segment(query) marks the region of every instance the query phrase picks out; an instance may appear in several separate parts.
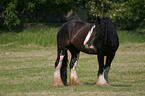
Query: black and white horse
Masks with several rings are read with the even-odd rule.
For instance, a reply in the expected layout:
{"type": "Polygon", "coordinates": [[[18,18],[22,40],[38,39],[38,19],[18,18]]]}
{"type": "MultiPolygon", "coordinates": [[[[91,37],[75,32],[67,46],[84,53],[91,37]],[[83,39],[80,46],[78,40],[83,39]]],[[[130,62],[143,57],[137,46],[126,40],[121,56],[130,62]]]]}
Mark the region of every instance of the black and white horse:
{"type": "Polygon", "coordinates": [[[68,59],[67,50],[69,50],[71,54],[70,70],[71,70],[70,76],[69,85],[82,85],[82,84],[78,78],[76,71],[77,59],[78,61],[80,51],[81,51],[88,54],[93,54],[97,55],[99,65],[98,78],[97,85],[110,85],[109,82],[108,74],[111,64],[112,61],[119,46],[119,41],[117,33],[115,28],[112,22],[109,18],[105,17],[101,18],[101,19],[98,17],[93,24],[81,21],[76,20],[72,20],[67,22],[63,24],[58,32],[57,37],[57,59],[55,63],[55,68],[53,84],[55,86],[62,86],[67,85],[67,63],[68,59]],[[104,56],[106,56],[106,61],[104,65],[104,62],[104,56]]]}

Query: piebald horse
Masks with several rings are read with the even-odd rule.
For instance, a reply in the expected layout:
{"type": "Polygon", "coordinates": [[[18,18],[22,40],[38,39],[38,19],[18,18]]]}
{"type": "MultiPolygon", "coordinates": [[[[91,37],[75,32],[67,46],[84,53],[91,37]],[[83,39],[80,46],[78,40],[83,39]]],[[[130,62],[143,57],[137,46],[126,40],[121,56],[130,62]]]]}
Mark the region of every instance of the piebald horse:
{"type": "Polygon", "coordinates": [[[92,54],[97,55],[99,67],[98,75],[98,79],[96,83],[96,85],[103,85],[108,86],[110,85],[108,75],[109,70],[111,66],[111,63],[114,57],[119,46],[119,41],[116,29],[115,29],[114,25],[110,19],[106,17],[100,18],[98,17],[95,21],[94,23],[88,23],[83,21],[77,20],[71,20],[63,24],[57,34],[57,58],[55,64],[55,70],[54,75],[53,86],[62,86],[67,85],[67,63],[68,59],[67,50],[69,50],[71,54],[70,69],[70,76],[69,85],[82,85],[82,84],[78,78],[76,71],[77,62],[78,60],[80,51],[88,54],[92,54]],[[106,62],[104,62],[104,58],[106,55],[106,62]]]}

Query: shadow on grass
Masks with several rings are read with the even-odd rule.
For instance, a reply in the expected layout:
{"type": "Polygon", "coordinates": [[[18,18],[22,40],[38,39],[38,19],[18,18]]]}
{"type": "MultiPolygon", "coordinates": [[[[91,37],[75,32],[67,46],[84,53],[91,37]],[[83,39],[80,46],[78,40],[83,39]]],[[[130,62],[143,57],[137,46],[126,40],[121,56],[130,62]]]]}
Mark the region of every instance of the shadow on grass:
{"type": "MultiPolygon", "coordinates": [[[[112,84],[109,86],[114,87],[131,87],[133,85],[129,85],[117,84],[112,84]]],[[[96,82],[92,83],[94,82],[84,82],[83,85],[96,85],[96,82]]]]}
{"type": "Polygon", "coordinates": [[[111,86],[116,87],[131,87],[133,85],[129,85],[117,84],[119,85],[115,84],[111,84],[111,86]]]}
{"type": "Polygon", "coordinates": [[[96,82],[92,83],[94,82],[84,82],[83,85],[96,85],[96,82]]]}

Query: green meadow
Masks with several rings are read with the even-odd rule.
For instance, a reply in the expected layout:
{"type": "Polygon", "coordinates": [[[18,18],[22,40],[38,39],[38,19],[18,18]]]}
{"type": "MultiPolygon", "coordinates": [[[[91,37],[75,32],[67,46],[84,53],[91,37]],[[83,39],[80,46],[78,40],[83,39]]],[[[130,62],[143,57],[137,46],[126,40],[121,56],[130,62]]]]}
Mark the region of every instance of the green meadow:
{"type": "MultiPolygon", "coordinates": [[[[56,34],[60,27],[58,26],[42,25],[44,26],[33,26],[29,28],[26,28],[22,30],[16,30],[9,32],[1,31],[0,34],[0,96],[144,96],[145,94],[145,30],[129,31],[118,30],[118,33],[120,42],[120,46],[112,63],[112,65],[109,73],[109,77],[111,85],[108,87],[100,86],[96,86],[95,84],[97,80],[98,66],[97,57],[94,55],[90,55],[83,53],[80,54],[80,58],[77,65],[77,73],[80,80],[83,84],[83,86],[70,86],[56,87],[52,86],[53,80],[54,65],[57,53],[56,52],[56,34]]],[[[69,81],[69,76],[70,70],[68,65],[68,83],[69,81]]],[[[70,52],[69,54],[69,62],[70,60],[70,52]]]]}

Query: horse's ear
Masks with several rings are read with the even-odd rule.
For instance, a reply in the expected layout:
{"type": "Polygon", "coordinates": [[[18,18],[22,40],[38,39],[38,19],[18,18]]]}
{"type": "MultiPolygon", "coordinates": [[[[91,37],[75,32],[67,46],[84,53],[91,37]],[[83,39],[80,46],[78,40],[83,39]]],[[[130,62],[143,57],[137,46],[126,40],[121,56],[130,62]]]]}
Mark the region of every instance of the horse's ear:
{"type": "Polygon", "coordinates": [[[101,20],[99,16],[97,16],[97,24],[99,25],[101,22],[101,20]]]}

